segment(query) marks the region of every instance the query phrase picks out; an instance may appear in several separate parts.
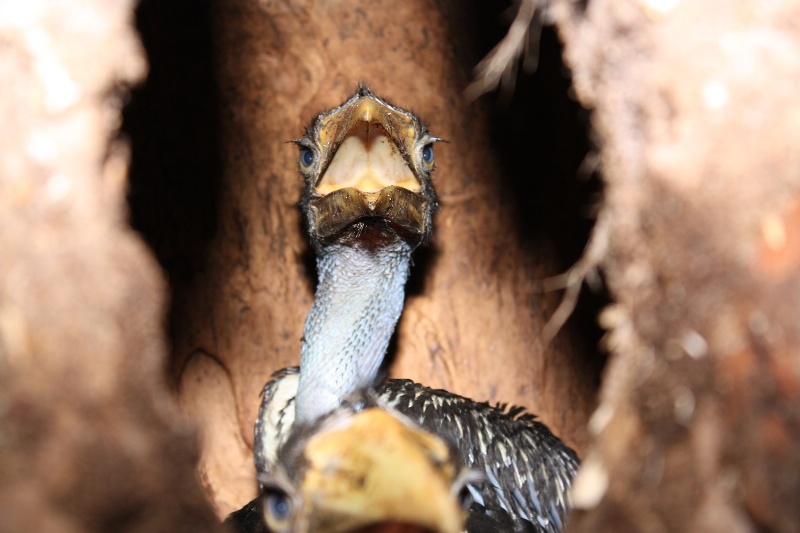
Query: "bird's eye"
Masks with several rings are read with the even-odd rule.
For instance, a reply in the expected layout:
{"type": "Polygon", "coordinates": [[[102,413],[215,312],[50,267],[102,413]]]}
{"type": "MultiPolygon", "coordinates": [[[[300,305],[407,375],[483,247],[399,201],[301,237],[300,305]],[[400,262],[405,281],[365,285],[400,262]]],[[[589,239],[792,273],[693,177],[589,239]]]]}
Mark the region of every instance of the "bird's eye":
{"type": "Polygon", "coordinates": [[[279,489],[270,489],[263,494],[263,512],[266,523],[270,531],[279,532],[287,530],[292,513],[292,505],[289,496],[283,491],[279,489]]]}
{"type": "Polygon", "coordinates": [[[300,163],[303,168],[307,169],[313,165],[315,158],[314,152],[308,148],[302,148],[300,152],[300,163]]]}
{"type": "Polygon", "coordinates": [[[422,153],[422,158],[423,162],[429,165],[433,164],[434,158],[434,152],[432,144],[428,144],[423,148],[422,153]]]}

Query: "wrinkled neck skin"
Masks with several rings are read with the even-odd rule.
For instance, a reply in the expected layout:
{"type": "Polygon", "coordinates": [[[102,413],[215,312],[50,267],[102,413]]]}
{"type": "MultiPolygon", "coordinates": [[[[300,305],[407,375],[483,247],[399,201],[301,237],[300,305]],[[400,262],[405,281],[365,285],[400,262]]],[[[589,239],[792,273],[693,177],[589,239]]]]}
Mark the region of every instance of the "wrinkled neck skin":
{"type": "Polygon", "coordinates": [[[300,378],[296,404],[296,420],[301,423],[313,421],[338,407],[341,403],[367,387],[373,385],[404,305],[404,290],[410,267],[411,246],[400,239],[372,248],[330,244],[318,255],[317,263],[319,278],[315,299],[306,320],[302,344],[300,378]]]}

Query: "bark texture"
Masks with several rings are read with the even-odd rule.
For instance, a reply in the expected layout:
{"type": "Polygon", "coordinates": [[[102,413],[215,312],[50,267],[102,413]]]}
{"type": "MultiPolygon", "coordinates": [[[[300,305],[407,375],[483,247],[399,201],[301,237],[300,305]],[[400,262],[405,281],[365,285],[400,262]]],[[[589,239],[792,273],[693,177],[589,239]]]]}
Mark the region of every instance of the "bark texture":
{"type": "Polygon", "coordinates": [[[520,202],[503,186],[502,171],[489,131],[489,117],[481,107],[467,104],[460,93],[469,81],[470,62],[457,54],[464,46],[465,32],[457,27],[463,14],[460,6],[423,0],[408,2],[363,0],[351,3],[224,1],[214,3],[215,39],[224,154],[216,234],[206,250],[203,268],[177,296],[174,318],[174,372],[180,383],[181,404],[205,425],[209,445],[202,466],[221,516],[240,506],[255,493],[249,456],[260,391],[272,371],[298,363],[303,322],[313,297],[315,272],[297,208],[302,182],[296,170],[296,148],[285,142],[299,136],[314,114],[338,104],[351,95],[359,81],[367,82],[376,94],[417,112],[446,143],[437,147],[435,183],[442,202],[432,246],[417,255],[405,311],[400,323],[392,374],[480,399],[525,404],[571,444],[582,444],[584,424],[594,398],[594,369],[581,368],[581,357],[565,337],[545,349],[539,333],[553,304],[540,293],[534,280],[560,271],[550,242],[525,234],[518,223],[520,202]],[[235,406],[235,411],[206,409],[201,405],[213,397],[235,406]],[[236,424],[237,434],[216,431],[236,424]],[[212,452],[212,448],[234,450],[233,455],[212,452]]]}
{"type": "MultiPolygon", "coordinates": [[[[171,61],[154,61],[153,80],[170,75],[181,83],[134,100],[129,127],[136,151],[150,153],[150,166],[134,158],[135,181],[129,193],[136,221],[168,272],[173,291],[172,356],[167,362],[163,318],[166,289],[155,263],[125,222],[126,148],[115,136],[127,84],[142,77],[145,63],[130,26],[131,2],[0,0],[0,72],[5,83],[0,104],[0,465],[0,531],[206,531],[216,526],[195,472],[198,453],[194,428],[179,416],[163,382],[166,366],[183,410],[204,426],[200,474],[221,516],[253,497],[252,429],[261,387],[273,370],[298,362],[302,324],[312,299],[315,273],[297,208],[301,186],[291,140],[317,112],[342,102],[362,80],[378,94],[417,112],[451,144],[437,146],[436,185],[443,202],[432,246],[417,255],[391,373],[474,397],[524,404],[579,450],[587,441],[582,427],[594,405],[596,365],[588,365],[578,340],[563,334],[547,348],[539,335],[554,306],[535,280],[561,271],[558,248],[542,228],[560,225],[560,205],[536,219],[533,196],[550,193],[537,158],[544,148],[523,135],[548,113],[529,98],[505,121],[460,97],[476,57],[469,52],[484,24],[457,2],[362,0],[349,3],[218,0],[202,24],[187,24],[182,12],[209,3],[143,1],[140,15],[151,10],[151,45],[171,61]],[[188,46],[194,31],[211,33],[213,20],[215,70],[192,71],[212,49],[188,46]],[[222,160],[210,157],[221,143],[222,160]]],[[[799,531],[800,443],[800,229],[800,107],[800,5],[782,1],[552,0],[549,12],[563,39],[577,98],[592,111],[606,189],[592,247],[615,301],[601,316],[611,354],[575,491],[571,531],[799,531]]],[[[552,137],[559,137],[565,109],[556,109],[552,137]]]]}
{"type": "Polygon", "coordinates": [[[179,415],[162,377],[166,353],[163,332],[165,287],[154,259],[126,224],[125,198],[127,154],[124,144],[113,142],[125,93],[122,87],[143,77],[146,62],[131,27],[132,2],[30,0],[26,2],[0,1],[0,77],[3,81],[0,115],[0,265],[0,532],[142,531],[211,531],[216,521],[195,474],[198,452],[193,429],[179,415]]]}
{"type": "Polygon", "coordinates": [[[800,338],[796,321],[800,310],[800,151],[800,111],[796,103],[800,78],[800,7],[796,2],[592,0],[585,2],[554,1],[551,12],[561,32],[579,99],[593,109],[606,187],[606,204],[600,218],[607,249],[602,263],[615,304],[602,315],[612,356],[603,380],[600,405],[589,423],[593,438],[575,486],[575,502],[582,511],[573,514],[569,531],[799,531],[800,509],[796,504],[800,483],[800,338]]]}

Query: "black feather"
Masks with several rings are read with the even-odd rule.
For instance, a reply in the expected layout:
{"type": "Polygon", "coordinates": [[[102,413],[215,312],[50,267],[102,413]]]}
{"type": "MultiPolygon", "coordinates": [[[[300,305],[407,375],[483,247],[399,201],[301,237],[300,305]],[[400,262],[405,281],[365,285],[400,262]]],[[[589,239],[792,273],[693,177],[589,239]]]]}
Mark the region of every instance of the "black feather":
{"type": "MultiPolygon", "coordinates": [[[[472,503],[467,528],[469,533],[501,531],[514,532],[557,533],[562,529],[570,506],[569,489],[579,463],[576,453],[549,431],[548,427],[522,408],[505,404],[491,405],[485,402],[477,402],[441,389],[432,389],[408,380],[388,380],[374,391],[378,401],[418,422],[423,428],[450,442],[458,452],[462,463],[467,467],[483,474],[484,480],[472,484],[481,500],[472,503]]],[[[261,520],[257,505],[252,502],[227,519],[230,524],[253,524],[245,515],[254,515],[257,522],[261,520]]],[[[265,397],[269,399],[276,389],[279,380],[298,371],[297,367],[280,370],[265,387],[265,397]]],[[[243,533],[261,533],[264,529],[239,529],[243,533]]],[[[290,431],[279,423],[279,431],[290,431]]]]}
{"type": "Polygon", "coordinates": [[[242,509],[241,509],[230,514],[224,522],[228,531],[236,533],[269,533],[266,526],[260,507],[259,497],[246,504],[242,509]]]}
{"type": "Polygon", "coordinates": [[[497,524],[498,531],[517,532],[557,533],[562,529],[569,507],[569,487],[579,464],[577,454],[550,432],[549,428],[519,407],[502,404],[494,407],[485,402],[477,402],[441,389],[432,389],[408,380],[389,380],[375,392],[389,405],[418,422],[427,430],[453,443],[458,448],[464,465],[485,475],[485,480],[474,485],[483,499],[483,504],[473,503],[470,512],[470,521],[479,520],[482,525],[475,529],[468,526],[468,531],[482,531],[486,523],[497,524]]]}

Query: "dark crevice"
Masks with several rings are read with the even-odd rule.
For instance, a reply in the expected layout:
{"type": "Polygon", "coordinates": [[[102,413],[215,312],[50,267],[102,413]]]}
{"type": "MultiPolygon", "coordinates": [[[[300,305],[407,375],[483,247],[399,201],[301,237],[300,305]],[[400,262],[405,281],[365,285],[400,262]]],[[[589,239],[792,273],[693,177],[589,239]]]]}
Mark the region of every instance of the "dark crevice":
{"type": "MultiPolygon", "coordinates": [[[[535,71],[526,73],[520,64],[512,84],[482,97],[475,106],[488,106],[493,147],[503,171],[503,198],[516,214],[516,223],[524,245],[534,254],[555,254],[558,269],[544,275],[555,275],[567,270],[580,258],[590,236],[603,193],[601,178],[586,161],[591,161],[595,149],[590,140],[590,113],[571,97],[571,74],[562,59],[562,47],[552,25],[541,28],[536,23],[532,29],[531,42],[539,44],[528,49],[537,56],[528,62],[536,65],[535,71]]],[[[449,16],[456,56],[469,59],[469,65],[477,65],[504,37],[517,10],[518,2],[492,2],[473,0],[467,10],[462,1],[454,5],[449,0],[440,0],[440,6],[449,16]]],[[[598,348],[602,332],[595,317],[610,300],[600,277],[600,283],[593,284],[593,289],[584,286],[577,306],[561,335],[571,335],[575,348],[584,354],[585,367],[595,374],[598,386],[607,355],[598,348]]]]}
{"type": "Polygon", "coordinates": [[[148,58],[150,68],[147,80],[133,92],[130,103],[124,111],[122,132],[130,138],[132,153],[128,199],[130,207],[131,224],[151,247],[173,286],[186,284],[202,266],[205,248],[215,232],[217,223],[217,201],[221,185],[221,158],[216,83],[213,66],[212,25],[209,0],[142,0],[136,11],[136,24],[148,58]]]}
{"type": "MultiPolygon", "coordinates": [[[[538,66],[533,74],[518,73],[511,97],[491,94],[484,98],[497,100],[492,118],[492,138],[503,169],[505,200],[516,207],[518,229],[525,245],[535,254],[537,250],[554,251],[558,260],[559,270],[549,273],[555,275],[567,270],[581,257],[595,222],[594,217],[602,197],[602,181],[596,172],[586,171],[584,162],[594,148],[589,139],[590,113],[570,97],[571,75],[562,60],[562,48],[553,26],[542,28],[538,49],[538,66]]],[[[596,321],[597,313],[610,302],[601,282],[599,290],[583,289],[577,306],[564,331],[572,335],[578,349],[585,354],[585,364],[596,371],[598,385],[606,355],[598,348],[602,332],[596,321]]]]}

